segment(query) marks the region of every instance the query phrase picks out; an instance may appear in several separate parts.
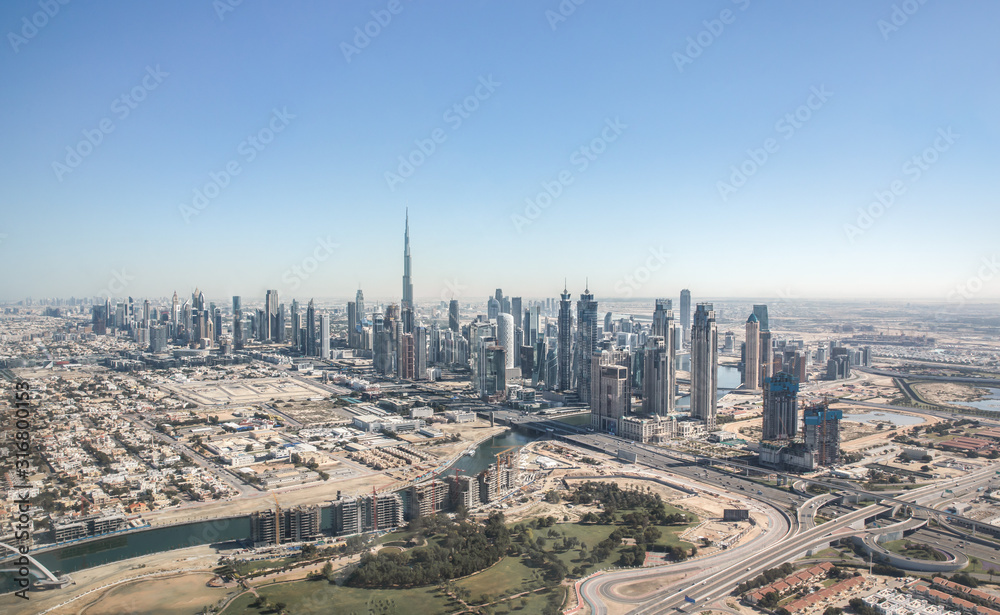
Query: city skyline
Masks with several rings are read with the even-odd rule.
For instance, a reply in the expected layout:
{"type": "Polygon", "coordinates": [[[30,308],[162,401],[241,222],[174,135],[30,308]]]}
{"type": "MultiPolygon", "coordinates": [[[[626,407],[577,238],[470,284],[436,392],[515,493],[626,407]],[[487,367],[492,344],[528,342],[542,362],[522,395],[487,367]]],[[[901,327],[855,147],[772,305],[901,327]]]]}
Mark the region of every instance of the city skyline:
{"type": "Polygon", "coordinates": [[[741,0],[712,6],[580,6],[567,16],[554,6],[400,4],[391,15],[383,4],[315,6],[308,12],[279,11],[269,6],[64,5],[36,31],[21,32],[39,7],[34,2],[7,2],[0,13],[9,34],[0,65],[13,87],[5,101],[2,206],[0,257],[14,265],[0,272],[1,299],[97,294],[123,277],[132,295],[158,294],[196,282],[219,296],[258,296],[268,289],[304,296],[349,297],[360,283],[374,298],[399,293],[397,221],[412,209],[415,300],[485,295],[495,285],[517,289],[521,296],[552,296],[565,276],[602,298],[672,295],[675,287],[694,286],[698,297],[929,299],[942,301],[971,280],[976,288],[966,302],[1000,297],[993,234],[999,212],[990,186],[998,127],[994,72],[999,44],[988,30],[999,10],[996,6],[919,4],[915,13],[895,17],[892,4],[851,2],[834,6],[766,5],[741,0]],[[748,277],[742,268],[743,236],[767,237],[802,256],[748,277]],[[611,258],[601,249],[613,224],[620,247],[611,258]],[[500,259],[482,252],[485,236],[503,248],[500,259]],[[308,276],[293,272],[311,257],[319,264],[308,276]]]}

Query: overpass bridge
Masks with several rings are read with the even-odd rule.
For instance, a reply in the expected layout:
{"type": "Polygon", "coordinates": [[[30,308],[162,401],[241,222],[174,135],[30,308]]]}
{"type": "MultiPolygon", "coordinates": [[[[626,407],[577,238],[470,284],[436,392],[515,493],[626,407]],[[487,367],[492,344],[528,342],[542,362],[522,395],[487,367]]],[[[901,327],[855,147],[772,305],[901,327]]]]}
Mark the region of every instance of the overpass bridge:
{"type": "MultiPolygon", "coordinates": [[[[0,563],[2,565],[11,561],[19,562],[20,558],[24,558],[40,572],[44,576],[33,584],[37,587],[45,589],[61,588],[72,583],[72,579],[67,575],[57,577],[35,558],[28,554],[21,554],[18,548],[5,543],[0,542],[0,547],[4,548],[4,552],[9,551],[19,559],[13,561],[13,557],[8,557],[0,563]]],[[[19,565],[13,568],[0,569],[0,572],[12,572],[17,573],[23,566],[19,565]]]]}

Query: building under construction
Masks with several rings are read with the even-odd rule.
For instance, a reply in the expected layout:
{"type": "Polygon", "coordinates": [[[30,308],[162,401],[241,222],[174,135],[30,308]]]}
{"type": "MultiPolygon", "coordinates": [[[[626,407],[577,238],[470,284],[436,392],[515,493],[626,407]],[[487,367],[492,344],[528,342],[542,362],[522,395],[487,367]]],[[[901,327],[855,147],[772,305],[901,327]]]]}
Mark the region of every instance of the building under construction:
{"type": "Polygon", "coordinates": [[[332,533],[336,535],[348,535],[393,528],[403,524],[404,508],[402,499],[398,493],[380,494],[373,493],[354,497],[341,497],[331,503],[331,511],[332,533]]]}
{"type": "Polygon", "coordinates": [[[450,505],[449,485],[444,481],[435,479],[410,486],[407,490],[407,519],[414,519],[442,512],[450,505]]]}
{"type": "Polygon", "coordinates": [[[456,476],[448,477],[449,489],[449,497],[451,509],[457,509],[461,506],[467,509],[478,507],[481,503],[479,492],[479,483],[477,477],[463,476],[456,476]]]}
{"type": "Polygon", "coordinates": [[[520,458],[518,447],[512,447],[496,455],[496,462],[478,475],[479,493],[480,503],[488,504],[502,497],[513,488],[517,486],[516,482],[520,458]]]}
{"type": "Polygon", "coordinates": [[[256,512],[251,515],[251,538],[255,547],[288,542],[302,542],[314,540],[321,535],[320,522],[320,510],[318,506],[301,506],[285,510],[269,510],[256,512]]]}
{"type": "Polygon", "coordinates": [[[824,401],[806,408],[804,412],[804,435],[805,447],[813,454],[816,466],[826,466],[838,462],[840,458],[840,423],[843,417],[842,410],[829,410],[828,401],[824,401]]]}

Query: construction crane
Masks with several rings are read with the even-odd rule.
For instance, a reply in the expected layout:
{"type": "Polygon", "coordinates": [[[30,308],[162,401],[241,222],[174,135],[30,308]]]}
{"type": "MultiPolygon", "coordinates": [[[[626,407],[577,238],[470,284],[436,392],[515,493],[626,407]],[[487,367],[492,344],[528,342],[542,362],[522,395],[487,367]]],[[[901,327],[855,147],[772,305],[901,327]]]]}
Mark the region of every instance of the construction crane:
{"type": "Polygon", "coordinates": [[[498,466],[503,465],[511,469],[515,453],[519,447],[515,446],[512,446],[496,454],[496,461],[498,466]]]}

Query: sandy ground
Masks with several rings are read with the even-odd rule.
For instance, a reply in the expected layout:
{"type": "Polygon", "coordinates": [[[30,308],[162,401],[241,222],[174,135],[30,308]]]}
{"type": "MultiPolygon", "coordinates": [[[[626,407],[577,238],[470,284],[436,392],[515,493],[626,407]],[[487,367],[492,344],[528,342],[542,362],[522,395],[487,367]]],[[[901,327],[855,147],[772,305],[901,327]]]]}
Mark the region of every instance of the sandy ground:
{"type": "MultiPolygon", "coordinates": [[[[79,613],[79,615],[120,615],[128,613],[155,615],[188,615],[199,611],[205,606],[216,603],[237,591],[233,589],[207,587],[206,583],[214,576],[209,573],[187,573],[176,576],[120,585],[103,592],[96,592],[88,604],[77,610],[67,610],[66,613],[79,613]]],[[[88,600],[79,600],[80,605],[88,600]]]]}
{"type": "MultiPolygon", "coordinates": [[[[212,576],[206,573],[217,565],[219,557],[215,550],[205,545],[145,556],[104,565],[76,572],[71,574],[75,584],[62,589],[31,593],[28,603],[11,595],[0,596],[0,611],[8,615],[30,615],[52,607],[100,587],[121,581],[128,578],[163,571],[176,571],[194,568],[203,571],[196,584],[188,576],[184,585],[188,599],[201,601],[196,603],[197,608],[187,611],[193,613],[202,606],[212,603],[225,596],[225,592],[205,587],[205,582],[212,576]],[[145,565],[139,569],[140,562],[145,565]]],[[[52,612],[60,615],[77,614],[106,590],[92,593],[52,612]]],[[[163,579],[155,578],[131,585],[159,587],[163,579]]],[[[117,611],[123,613],[148,613],[153,611],[138,609],[117,611]]],[[[119,596],[140,596],[134,590],[128,590],[119,596]]]]}
{"type": "Polygon", "coordinates": [[[935,404],[947,405],[953,402],[964,402],[978,400],[988,392],[970,385],[955,383],[929,382],[921,382],[913,385],[914,390],[924,399],[930,403],[935,404]]]}
{"type": "MultiPolygon", "coordinates": [[[[226,501],[213,501],[180,509],[174,508],[144,513],[143,518],[155,526],[190,521],[245,514],[273,507],[276,496],[281,506],[321,503],[336,499],[338,490],[344,495],[353,495],[370,492],[373,486],[380,489],[405,484],[408,475],[398,470],[376,472],[360,464],[338,457],[338,461],[356,470],[358,475],[341,479],[333,477],[328,481],[288,487],[267,492],[254,492],[226,501]]],[[[433,454],[443,463],[462,454],[469,446],[507,430],[504,426],[491,427],[483,421],[464,425],[441,425],[444,433],[460,433],[463,439],[458,442],[432,446],[421,446],[417,450],[433,454]]]]}

